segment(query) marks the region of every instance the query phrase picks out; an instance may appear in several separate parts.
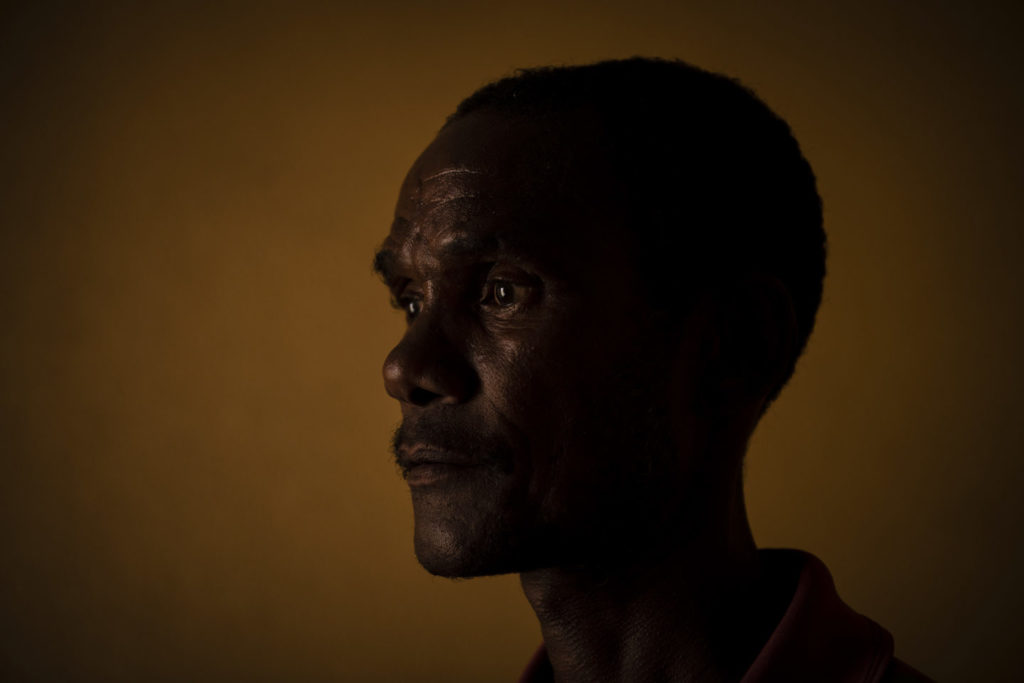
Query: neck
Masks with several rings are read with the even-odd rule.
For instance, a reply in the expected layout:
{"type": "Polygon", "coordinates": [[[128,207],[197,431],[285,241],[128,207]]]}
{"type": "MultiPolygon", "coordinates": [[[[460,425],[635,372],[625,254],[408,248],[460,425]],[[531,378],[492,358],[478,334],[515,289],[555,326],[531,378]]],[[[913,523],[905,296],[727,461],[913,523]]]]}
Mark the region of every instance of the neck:
{"type": "Polygon", "coordinates": [[[739,491],[730,501],[728,514],[702,517],[723,520],[719,526],[688,534],[677,545],[627,565],[610,569],[591,566],[535,570],[521,574],[522,587],[539,620],[556,682],[608,680],[739,681],[769,636],[788,602],[788,594],[780,594],[760,565],[739,491]]]}

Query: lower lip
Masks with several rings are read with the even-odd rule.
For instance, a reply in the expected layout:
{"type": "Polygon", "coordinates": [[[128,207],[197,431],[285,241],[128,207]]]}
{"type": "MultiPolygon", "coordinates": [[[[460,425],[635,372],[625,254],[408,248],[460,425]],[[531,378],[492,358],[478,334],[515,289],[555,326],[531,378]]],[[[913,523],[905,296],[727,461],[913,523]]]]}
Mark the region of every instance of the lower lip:
{"type": "Polygon", "coordinates": [[[418,487],[438,484],[461,473],[472,469],[472,465],[457,465],[442,463],[423,463],[410,468],[406,474],[406,481],[408,485],[418,487]]]}

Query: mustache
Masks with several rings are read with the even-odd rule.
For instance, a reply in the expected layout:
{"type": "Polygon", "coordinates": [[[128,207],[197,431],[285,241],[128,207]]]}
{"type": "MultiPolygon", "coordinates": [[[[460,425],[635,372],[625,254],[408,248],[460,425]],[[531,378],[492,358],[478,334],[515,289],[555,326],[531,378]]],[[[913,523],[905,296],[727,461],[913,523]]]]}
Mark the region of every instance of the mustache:
{"type": "Polygon", "coordinates": [[[396,463],[404,474],[412,465],[407,453],[411,447],[418,444],[426,445],[438,450],[456,453],[479,465],[489,466],[507,472],[512,470],[515,458],[509,438],[486,430],[478,424],[470,424],[451,415],[432,414],[404,420],[396,429],[391,440],[391,448],[396,463]]]}

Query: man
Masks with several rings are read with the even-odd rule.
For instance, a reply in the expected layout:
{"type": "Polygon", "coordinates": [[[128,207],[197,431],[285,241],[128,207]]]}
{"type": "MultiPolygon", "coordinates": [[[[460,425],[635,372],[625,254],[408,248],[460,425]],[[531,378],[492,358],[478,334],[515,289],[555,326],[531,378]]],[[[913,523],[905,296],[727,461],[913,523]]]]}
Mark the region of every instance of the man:
{"type": "Polygon", "coordinates": [[[453,578],[516,572],[541,624],[544,643],[523,675],[522,681],[841,681],[926,680],[892,657],[892,636],[839,601],[825,566],[804,552],[757,551],[747,522],[742,492],[742,464],[749,437],[766,408],[787,381],[813,327],[824,275],[825,236],[814,177],[786,124],[736,81],[678,62],[635,58],[583,66],[527,70],[483,88],[464,101],[412,167],[401,189],[392,229],[374,263],[408,322],[405,334],[383,364],[387,392],[401,403],[403,421],[394,438],[395,456],[413,495],[416,557],[432,573],[453,578]]]}

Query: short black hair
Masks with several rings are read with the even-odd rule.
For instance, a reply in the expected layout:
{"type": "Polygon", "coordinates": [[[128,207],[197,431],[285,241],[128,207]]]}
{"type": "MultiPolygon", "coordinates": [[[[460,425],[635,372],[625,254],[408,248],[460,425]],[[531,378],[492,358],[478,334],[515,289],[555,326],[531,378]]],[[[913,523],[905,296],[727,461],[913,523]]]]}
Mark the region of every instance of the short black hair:
{"type": "Polygon", "coordinates": [[[658,291],[678,294],[683,286],[727,281],[738,274],[759,271],[777,277],[790,292],[796,315],[799,342],[785,377],[789,378],[812,330],[822,294],[826,248],[821,202],[813,172],[786,122],[737,80],[676,60],[637,57],[582,65],[522,69],[483,87],[461,102],[445,126],[478,110],[541,118],[582,110],[597,116],[606,137],[594,143],[605,147],[622,193],[620,198],[633,225],[627,226],[638,237],[656,304],[658,291]]]}

